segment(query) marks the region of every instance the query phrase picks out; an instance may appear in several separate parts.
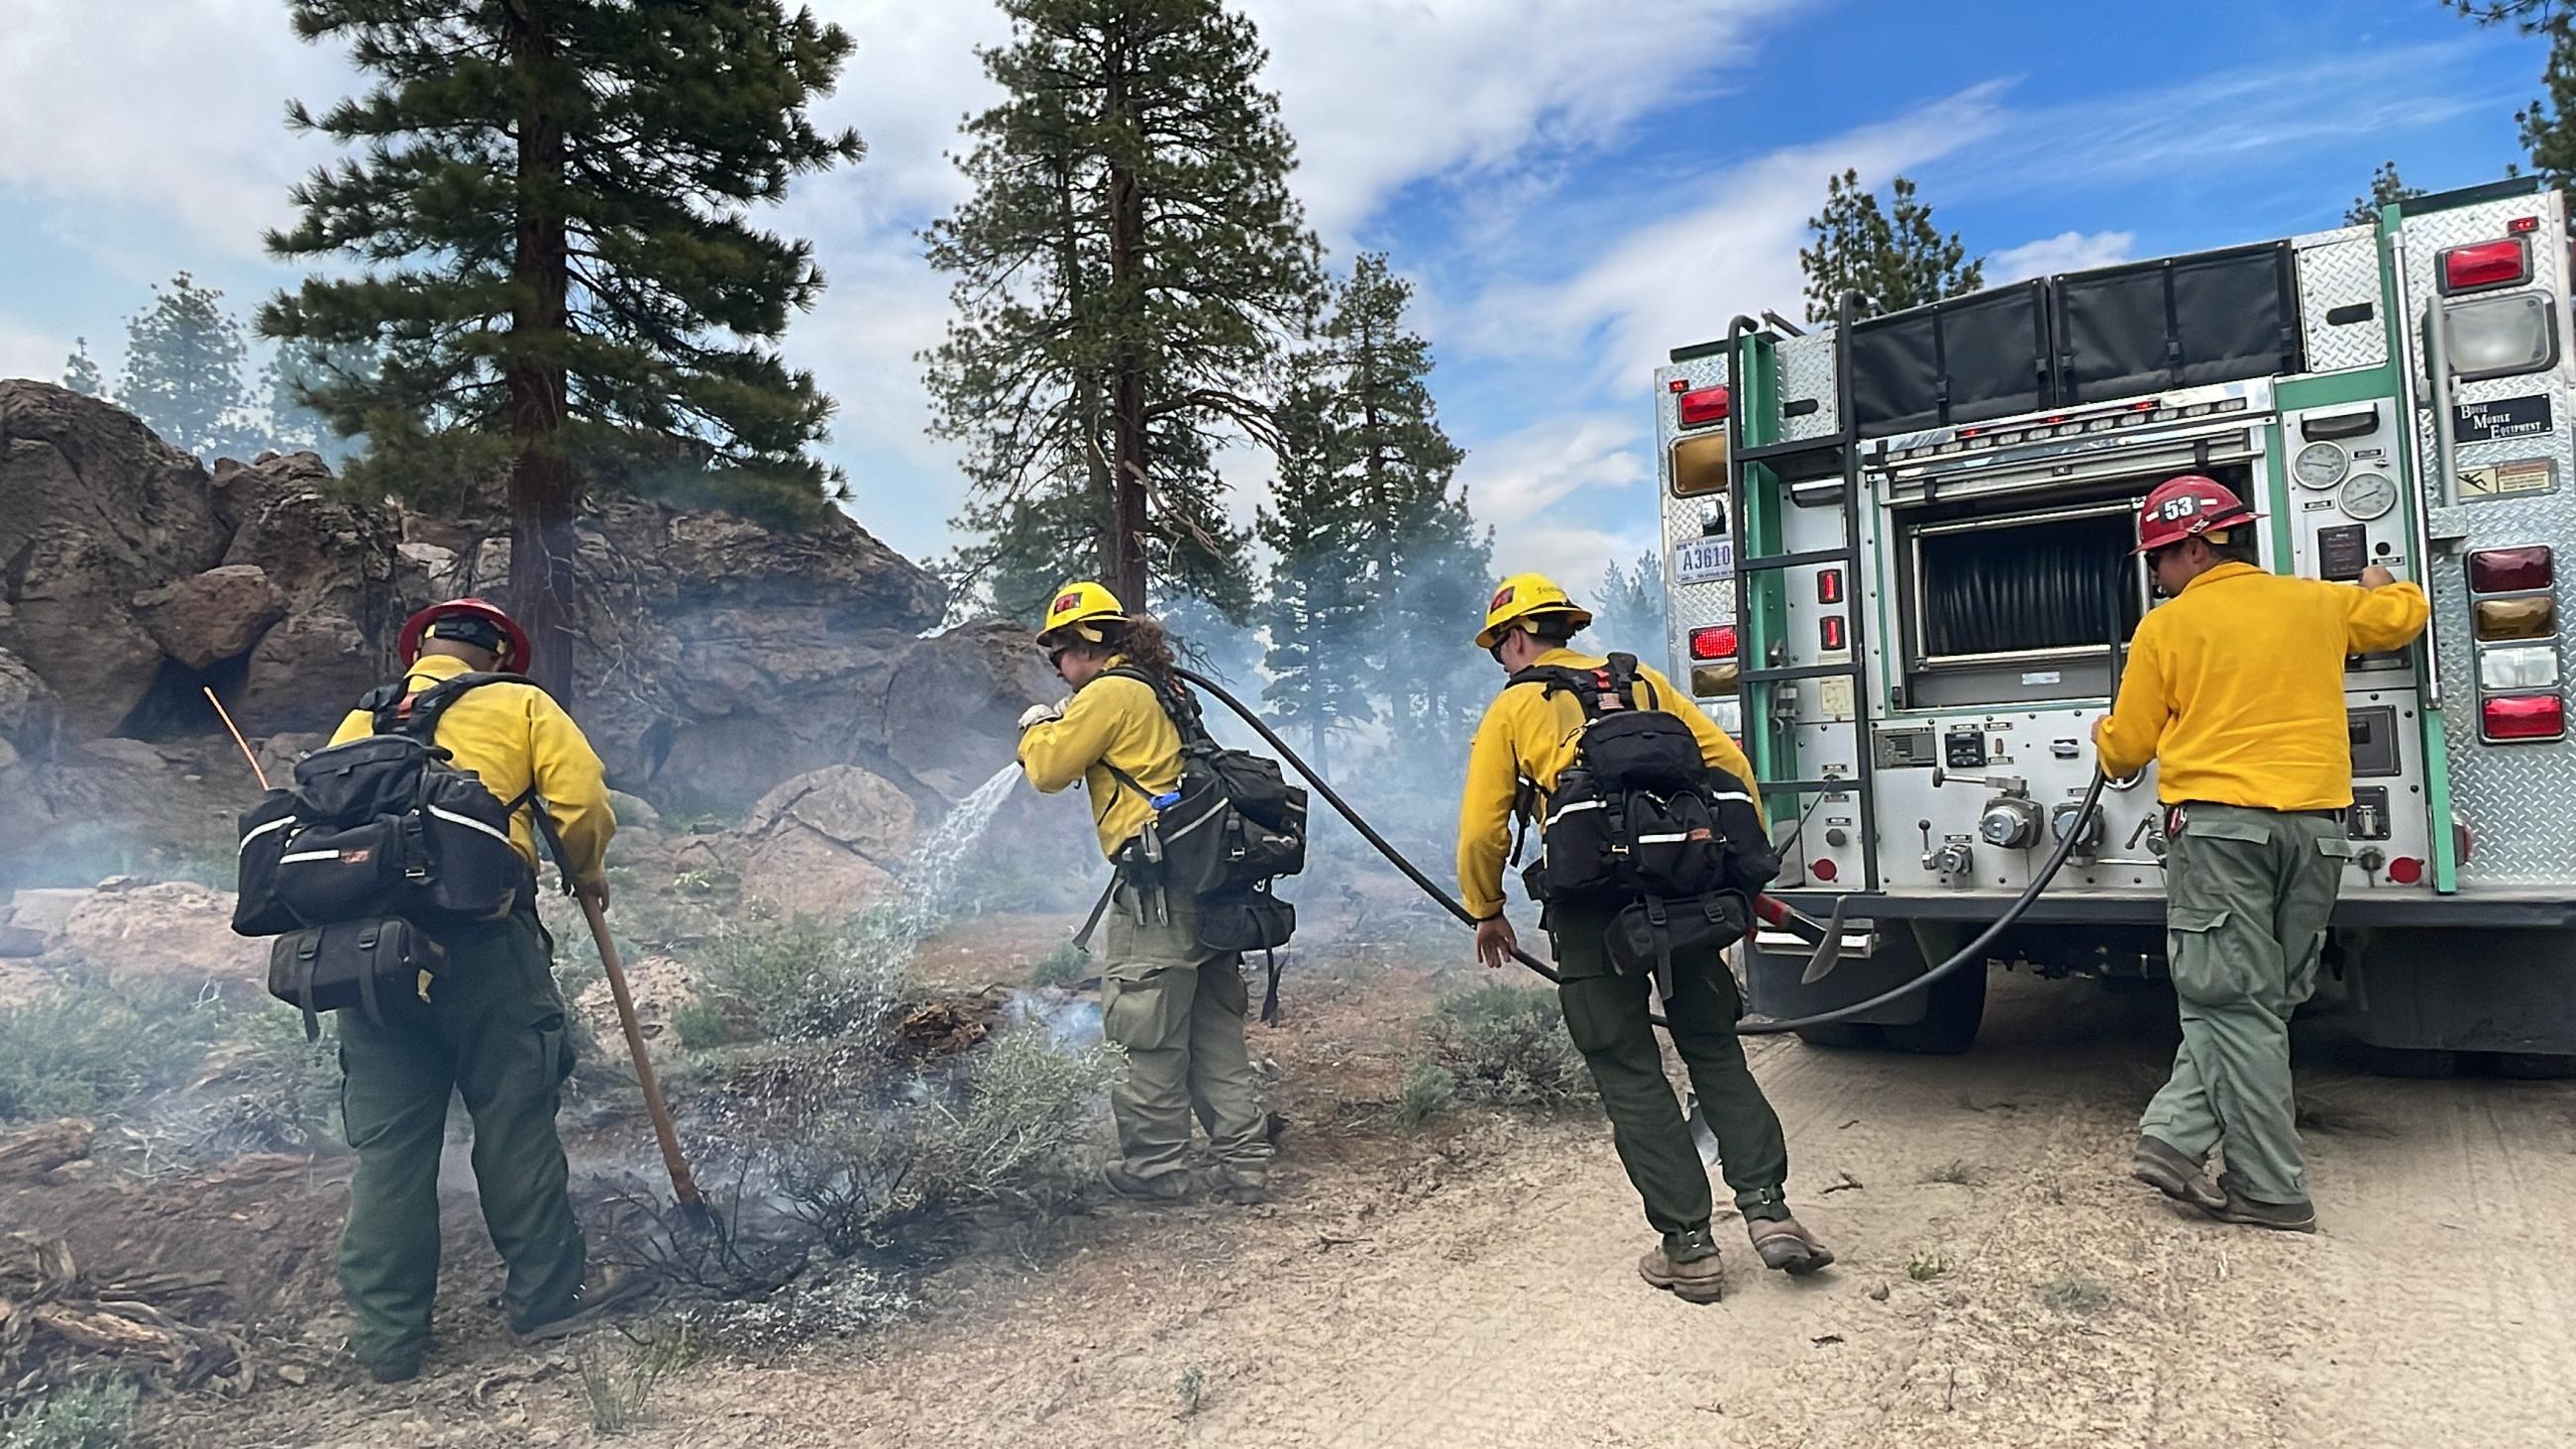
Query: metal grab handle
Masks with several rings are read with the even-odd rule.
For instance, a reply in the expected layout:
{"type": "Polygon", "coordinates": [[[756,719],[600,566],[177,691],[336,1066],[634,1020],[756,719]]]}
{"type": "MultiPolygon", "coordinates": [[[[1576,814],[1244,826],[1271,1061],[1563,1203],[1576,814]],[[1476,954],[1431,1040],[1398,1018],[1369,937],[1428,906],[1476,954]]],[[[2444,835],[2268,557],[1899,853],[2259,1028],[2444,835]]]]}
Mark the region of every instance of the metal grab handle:
{"type": "MultiPolygon", "coordinates": [[[[2425,307],[2426,374],[2433,396],[2435,456],[2428,470],[2418,458],[2413,515],[2417,534],[2416,583],[2429,594],[2433,544],[2430,510],[2431,490],[2438,485],[2447,498],[2456,478],[2456,435],[2447,344],[2438,299],[2427,297],[2425,307]]],[[[2417,410],[2422,404],[2417,392],[2417,361],[2414,328],[2401,310],[2400,343],[2403,350],[2401,374],[2406,404],[2404,443],[2413,451],[2417,410]]],[[[2438,610],[2428,610],[2424,636],[2425,666],[2423,673],[2427,709],[2438,710],[2442,704],[2438,610]]],[[[2401,296],[2409,283],[2403,234],[2389,237],[2392,266],[2401,296]]]]}

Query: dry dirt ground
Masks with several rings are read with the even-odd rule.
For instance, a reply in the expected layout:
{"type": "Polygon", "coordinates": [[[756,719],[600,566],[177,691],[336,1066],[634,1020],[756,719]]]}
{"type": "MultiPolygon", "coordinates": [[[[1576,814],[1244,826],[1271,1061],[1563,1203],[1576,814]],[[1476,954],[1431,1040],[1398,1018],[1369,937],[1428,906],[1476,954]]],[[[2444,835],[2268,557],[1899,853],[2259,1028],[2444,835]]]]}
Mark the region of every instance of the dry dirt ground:
{"type": "MultiPolygon", "coordinates": [[[[1419,972],[1382,969],[1305,982],[1282,1031],[1255,1040],[1279,1064],[1290,1127],[1272,1206],[1110,1210],[1073,1224],[1068,1250],[1026,1258],[988,1252],[931,1278],[925,1319],[869,1342],[814,1349],[774,1367],[711,1360],[662,1387],[635,1446],[959,1446],[2156,1445],[2540,1445],[2576,1439],[2576,1086],[2484,1080],[2402,1082],[2364,1076],[2330,1007],[2300,1028],[2301,1077],[2322,1234],[2298,1238],[2220,1226],[2180,1212],[2124,1176],[2132,1123],[2171,1049],[2170,999],[2000,977],[1981,1046],[1950,1060],[1826,1052],[1774,1037],[1753,1044],[1754,1063],[1788,1126],[1801,1216],[1842,1253],[1842,1265],[1803,1284],[1765,1273],[1725,1223],[1727,1300],[1696,1308],[1643,1287],[1632,1266],[1648,1237],[1595,1112],[1554,1119],[1457,1112],[1418,1135],[1388,1129],[1361,1104],[1391,1096],[1404,1064],[1397,1031],[1434,988],[1419,972]]],[[[570,1361],[488,1345],[419,1385],[299,1395],[279,1390],[161,1421],[191,1442],[336,1445],[589,1443],[593,1436],[570,1361]]]]}

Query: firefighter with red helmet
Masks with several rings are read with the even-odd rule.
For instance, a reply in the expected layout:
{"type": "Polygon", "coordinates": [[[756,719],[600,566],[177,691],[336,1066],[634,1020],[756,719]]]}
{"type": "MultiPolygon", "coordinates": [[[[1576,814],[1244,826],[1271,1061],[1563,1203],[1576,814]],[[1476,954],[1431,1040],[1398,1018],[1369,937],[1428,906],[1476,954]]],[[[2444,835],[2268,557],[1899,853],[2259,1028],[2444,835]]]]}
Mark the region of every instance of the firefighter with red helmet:
{"type": "Polygon", "coordinates": [[[2373,564],[2355,586],[2272,574],[2257,567],[2256,513],[2230,489],[2209,477],[2188,474],[2160,484],[2141,504],[2136,552],[2147,556],[2164,602],[2138,625],[2113,711],[2093,731],[2101,767],[2116,779],[2155,763],[2168,834],[2167,953],[2184,1035],[2169,1081],[2145,1109],[2132,1171],[2138,1179],[2223,1221],[2308,1233],[2316,1227],[2294,1115],[2287,1020],[2314,989],[2329,918],[2352,850],[2343,817],[2352,803],[2344,661],[2353,654],[2399,649],[2423,631],[2429,610],[2423,591],[2373,564]],[[2211,1152],[2223,1149],[2225,1172],[2213,1183],[2204,1171],[2211,1152]]]}
{"type": "MultiPolygon", "coordinates": [[[[427,1349],[440,1255],[439,1173],[450,1099],[460,1094],[474,1122],[473,1165],[485,1221],[508,1272],[503,1300],[513,1328],[529,1339],[558,1337],[650,1284],[589,1260],[569,1196],[567,1162],[555,1125],[560,1089],[573,1067],[573,1038],[552,971],[552,943],[534,910],[533,880],[539,857],[532,808],[512,814],[510,840],[531,867],[529,898],[497,921],[440,925],[438,938],[452,964],[425,1020],[370,1021],[362,1011],[337,1012],[344,1130],[358,1161],[339,1256],[340,1280],[354,1317],[351,1350],[380,1382],[416,1377],[427,1349]]],[[[601,761],[568,713],[544,691],[520,678],[530,658],[529,636],[504,610],[470,596],[434,604],[410,617],[400,635],[401,691],[414,695],[470,675],[476,679],[437,719],[434,742],[505,802],[525,798],[550,816],[575,891],[606,905],[605,855],[614,827],[601,761]]],[[[374,712],[362,706],[345,719],[332,740],[337,745],[374,733],[374,712]]]]}

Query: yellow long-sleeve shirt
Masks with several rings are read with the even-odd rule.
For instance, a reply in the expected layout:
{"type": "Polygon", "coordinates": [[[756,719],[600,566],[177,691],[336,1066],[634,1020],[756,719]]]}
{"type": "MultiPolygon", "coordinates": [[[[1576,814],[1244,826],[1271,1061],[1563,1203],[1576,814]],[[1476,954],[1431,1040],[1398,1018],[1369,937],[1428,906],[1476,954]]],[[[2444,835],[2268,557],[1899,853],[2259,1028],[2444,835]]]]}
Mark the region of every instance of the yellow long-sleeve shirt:
{"type": "Polygon", "coordinates": [[[1042,793],[1057,793],[1081,780],[1091,797],[1095,825],[1103,854],[1112,860],[1154,814],[1148,799],[1118,783],[1108,766],[1124,772],[1153,795],[1176,789],[1182,774],[1179,734],[1150,686],[1131,677],[1101,675],[1076,690],[1059,719],[1043,721],[1022,732],[1016,753],[1031,784],[1042,793]]]}
{"type": "MultiPolygon", "coordinates": [[[[438,722],[434,743],[450,752],[454,766],[474,772],[499,799],[510,802],[533,785],[557,827],[567,857],[566,866],[578,881],[596,881],[604,876],[606,851],[616,827],[604,780],[604,766],[577,725],[553,698],[532,684],[493,683],[473,689],[449,706],[438,722]]],[[[407,685],[418,692],[470,671],[463,659],[426,654],[408,670],[407,685]]],[[[536,868],[539,858],[532,813],[524,810],[514,815],[510,825],[513,846],[536,868]]],[[[373,720],[365,711],[351,711],[330,741],[343,744],[373,733],[373,720]]]]}
{"type": "Polygon", "coordinates": [[[2413,640],[2425,626],[2430,606],[2418,586],[2403,581],[2374,589],[2269,574],[2247,563],[2230,562],[2201,573],[2175,598],[2150,612],[2137,629],[2114,711],[2093,730],[2100,763],[2115,778],[2158,763],[2158,797],[2166,803],[2198,801],[2277,810],[2336,810],[2351,805],[2351,766],[2343,663],[2349,654],[2393,650],[2413,640]]]}
{"type": "MultiPolygon", "coordinates": [[[[1510,846],[1512,809],[1520,780],[1530,780],[1544,798],[1553,792],[1559,774],[1573,762],[1584,717],[1581,700],[1567,691],[1550,694],[1537,684],[1508,687],[1490,704],[1477,729],[1469,755],[1459,831],[1458,873],[1463,903],[1481,921],[1504,911],[1503,874],[1510,846]]],[[[1658,671],[1641,666],[1637,674],[1650,692],[1639,699],[1685,719],[1699,742],[1705,764],[1731,773],[1754,792],[1753,771],[1739,746],[1658,671]]],[[[1604,659],[1557,648],[1539,656],[1534,665],[1590,670],[1604,665],[1604,659]]]]}

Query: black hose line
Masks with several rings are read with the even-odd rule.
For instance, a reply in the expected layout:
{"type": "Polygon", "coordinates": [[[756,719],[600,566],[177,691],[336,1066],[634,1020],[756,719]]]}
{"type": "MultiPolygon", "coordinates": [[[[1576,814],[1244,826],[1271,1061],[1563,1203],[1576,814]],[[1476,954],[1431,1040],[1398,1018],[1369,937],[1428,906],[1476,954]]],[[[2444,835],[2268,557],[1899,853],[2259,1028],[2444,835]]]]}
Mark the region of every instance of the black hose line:
{"type": "MultiPolygon", "coordinates": [[[[1738,1035],[1781,1034],[1845,1021],[1927,988],[1975,962],[1982,969],[1984,950],[2028,910],[2070,857],[2082,831],[2071,827],[2035,876],[2004,912],[1961,950],[1928,971],[1874,997],[1827,1012],[1788,1020],[1739,1021],[1734,1028],[1738,1035]]],[[[1176,675],[1222,702],[1304,777],[1315,791],[1394,867],[1465,925],[1479,924],[1467,908],[1387,841],[1257,714],[1217,684],[1188,668],[1175,668],[1176,675]]],[[[2079,825],[2091,816],[2105,787],[2105,777],[2097,770],[2074,818],[2079,825]]],[[[1516,961],[1551,982],[1560,982],[1561,974],[1517,946],[1510,952],[1516,961]]],[[[1842,916],[1839,900],[1826,930],[1840,933],[1842,916]]],[[[1668,1025],[1657,1015],[1655,1024],[1668,1025]]]]}

